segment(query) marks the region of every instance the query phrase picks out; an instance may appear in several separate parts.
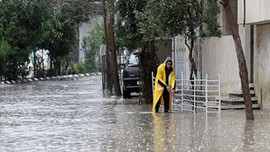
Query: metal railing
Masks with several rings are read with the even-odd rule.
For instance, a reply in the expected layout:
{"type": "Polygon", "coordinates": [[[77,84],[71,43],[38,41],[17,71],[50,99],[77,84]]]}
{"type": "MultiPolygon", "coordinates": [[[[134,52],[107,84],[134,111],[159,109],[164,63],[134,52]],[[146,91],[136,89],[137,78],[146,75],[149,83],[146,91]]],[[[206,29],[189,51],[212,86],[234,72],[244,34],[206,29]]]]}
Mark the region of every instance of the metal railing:
{"type": "MultiPolygon", "coordinates": [[[[221,113],[221,103],[220,99],[221,93],[221,77],[219,73],[218,78],[219,79],[213,80],[208,79],[208,75],[206,73],[205,78],[199,79],[195,78],[194,76],[194,80],[184,79],[183,77],[183,73],[181,73],[181,79],[176,79],[177,89],[177,91],[175,95],[173,100],[175,105],[176,103],[181,111],[181,112],[186,111],[190,111],[194,113],[201,109],[207,114],[210,113],[215,113],[220,115],[221,113]]],[[[154,88],[155,78],[152,72],[152,82],[153,96],[154,94],[154,88]]]]}
{"type": "Polygon", "coordinates": [[[155,77],[153,72],[151,72],[152,84],[152,97],[154,100],[154,93],[155,81],[155,77]]]}

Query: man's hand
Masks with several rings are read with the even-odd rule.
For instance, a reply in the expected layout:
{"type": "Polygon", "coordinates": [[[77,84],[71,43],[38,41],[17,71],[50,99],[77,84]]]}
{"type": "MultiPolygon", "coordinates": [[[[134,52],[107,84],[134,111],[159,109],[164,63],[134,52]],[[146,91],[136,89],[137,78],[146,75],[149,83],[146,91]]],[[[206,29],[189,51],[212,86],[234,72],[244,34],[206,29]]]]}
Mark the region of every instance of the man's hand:
{"type": "Polygon", "coordinates": [[[171,89],[171,95],[173,98],[175,94],[175,90],[173,89],[171,89]]]}
{"type": "Polygon", "coordinates": [[[167,86],[167,91],[170,92],[171,92],[171,90],[169,86],[167,86]]]}

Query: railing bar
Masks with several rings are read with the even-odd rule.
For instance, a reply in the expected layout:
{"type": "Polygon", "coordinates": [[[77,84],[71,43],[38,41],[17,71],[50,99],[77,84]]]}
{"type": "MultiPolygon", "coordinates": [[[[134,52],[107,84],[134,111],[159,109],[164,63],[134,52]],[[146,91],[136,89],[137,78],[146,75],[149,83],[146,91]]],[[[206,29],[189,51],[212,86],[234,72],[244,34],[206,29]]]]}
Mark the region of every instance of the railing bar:
{"type": "Polygon", "coordinates": [[[178,101],[177,103],[181,103],[181,111],[185,110],[187,111],[191,111],[195,112],[197,108],[205,109],[206,114],[211,112],[212,109],[207,109],[210,108],[218,108],[218,110],[216,113],[218,112],[220,115],[221,105],[221,85],[220,87],[221,82],[220,73],[219,74],[219,78],[214,80],[209,80],[208,75],[207,73],[206,76],[207,77],[198,79],[194,76],[194,80],[184,79],[183,74],[183,70],[181,73],[181,79],[176,79],[177,84],[177,88],[179,88],[180,92],[177,92],[175,96],[178,101]],[[186,107],[194,107],[191,109],[186,109],[186,107]]]}
{"type": "Polygon", "coordinates": [[[215,96],[208,96],[208,100],[210,98],[215,98],[219,96],[217,95],[215,96]]]}
{"type": "Polygon", "coordinates": [[[181,76],[182,82],[181,80],[182,84],[181,82],[182,87],[180,88],[182,89],[181,92],[182,97],[181,95],[182,103],[181,101],[182,105],[181,108],[181,112],[183,112],[183,71],[181,72],[181,76]]]}
{"type": "Polygon", "coordinates": [[[183,101],[193,102],[193,100],[189,100],[183,99],[183,101]]]}
{"type": "Polygon", "coordinates": [[[194,112],[193,110],[194,114],[196,111],[196,96],[195,98],[196,94],[196,77],[197,76],[193,75],[194,79],[193,83],[194,81],[194,89],[193,87],[194,91],[194,96],[193,101],[194,99],[193,103],[194,109],[193,107],[194,112]]]}
{"type": "Polygon", "coordinates": [[[197,100],[196,103],[207,103],[205,101],[197,100]]]}
{"type": "Polygon", "coordinates": [[[154,85],[155,81],[154,74],[155,73],[151,72],[152,78],[152,97],[154,101],[154,85]]]}
{"type": "Polygon", "coordinates": [[[219,84],[219,103],[218,112],[220,118],[221,115],[221,98],[220,100],[221,94],[221,85],[220,87],[221,83],[221,75],[219,72],[219,80],[218,78],[219,82],[218,80],[219,84]]]}

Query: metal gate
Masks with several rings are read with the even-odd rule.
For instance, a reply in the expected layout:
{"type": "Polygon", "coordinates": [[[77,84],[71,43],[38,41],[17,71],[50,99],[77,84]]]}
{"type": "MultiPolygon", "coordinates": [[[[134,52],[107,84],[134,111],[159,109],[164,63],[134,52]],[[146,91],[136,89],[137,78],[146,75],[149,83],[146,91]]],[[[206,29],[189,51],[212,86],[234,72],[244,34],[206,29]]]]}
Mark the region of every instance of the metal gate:
{"type": "MultiPolygon", "coordinates": [[[[200,79],[194,78],[194,80],[184,79],[183,72],[181,73],[181,77],[180,79],[176,79],[177,86],[177,90],[173,100],[175,105],[176,103],[181,111],[181,112],[186,111],[190,111],[194,113],[198,112],[201,108],[206,114],[211,113],[215,113],[219,115],[221,114],[221,99],[220,101],[221,93],[221,77],[219,73],[218,78],[219,79],[214,79],[212,80],[208,79],[208,75],[206,73],[205,78],[200,79]]],[[[152,80],[153,98],[154,96],[154,90],[155,78],[152,71],[152,80]]]]}

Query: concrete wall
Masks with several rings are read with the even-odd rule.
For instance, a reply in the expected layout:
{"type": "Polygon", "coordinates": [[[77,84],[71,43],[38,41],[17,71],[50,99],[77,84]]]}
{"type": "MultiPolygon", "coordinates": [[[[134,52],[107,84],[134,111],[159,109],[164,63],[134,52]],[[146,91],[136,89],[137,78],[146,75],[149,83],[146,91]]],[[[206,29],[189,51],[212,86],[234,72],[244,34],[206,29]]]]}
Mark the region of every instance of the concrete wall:
{"type": "MultiPolygon", "coordinates": [[[[198,75],[202,74],[200,75],[204,79],[207,72],[209,79],[218,79],[218,74],[221,73],[221,90],[223,96],[228,96],[230,92],[241,91],[241,86],[239,74],[239,68],[235,49],[235,45],[233,39],[231,35],[225,35],[220,38],[216,37],[209,38],[203,41],[200,47],[197,43],[194,51],[196,63],[198,70],[198,75]]],[[[189,51],[186,47],[183,40],[180,36],[174,37],[173,46],[173,50],[175,50],[176,76],[180,78],[182,70],[184,74],[184,78],[189,78],[190,66],[188,57],[189,51]]],[[[250,34],[250,26],[246,25],[245,27],[239,25],[239,31],[243,48],[245,54],[248,71],[251,71],[251,63],[250,65],[251,60],[250,49],[251,45],[250,34]]],[[[254,74],[249,72],[249,77],[254,74]]]]}
{"type": "MultiPolygon", "coordinates": [[[[245,0],[246,2],[246,23],[248,24],[261,23],[265,23],[270,22],[270,13],[269,9],[270,5],[270,0],[245,0]]],[[[244,13],[243,0],[238,0],[238,23],[241,24],[243,23],[244,13]]]]}
{"type": "MultiPolygon", "coordinates": [[[[214,37],[205,40],[202,45],[202,73],[203,77],[207,72],[210,79],[216,79],[218,75],[216,74],[221,73],[221,90],[223,96],[228,96],[229,92],[237,91],[241,91],[241,84],[239,74],[239,67],[237,58],[236,54],[235,45],[233,39],[231,35],[227,35],[220,38],[214,37]]],[[[250,28],[249,24],[244,27],[240,25],[239,28],[239,32],[241,39],[242,45],[244,52],[247,66],[249,73],[249,79],[252,74],[250,72],[251,66],[250,61],[251,63],[250,49],[251,45],[250,34],[250,28]]]]}
{"type": "Polygon", "coordinates": [[[228,96],[229,91],[237,91],[241,89],[239,74],[238,75],[239,71],[237,59],[235,51],[235,48],[232,36],[224,36],[220,38],[213,37],[215,38],[210,38],[204,41],[202,45],[202,75],[208,74],[209,79],[217,79],[218,77],[218,73],[221,73],[221,87],[222,95],[224,96],[228,96]]]}
{"type": "Polygon", "coordinates": [[[171,46],[172,42],[171,39],[166,39],[168,40],[158,40],[155,44],[155,48],[156,46],[157,51],[156,53],[160,63],[164,62],[166,58],[166,57],[170,56],[171,58],[172,54],[172,44],[171,46]]]}
{"type": "Polygon", "coordinates": [[[256,38],[255,42],[254,63],[254,81],[257,97],[258,95],[259,101],[264,102],[261,104],[265,105],[266,104],[270,105],[270,24],[266,24],[264,25],[257,25],[255,29],[255,34],[256,38]]]}

